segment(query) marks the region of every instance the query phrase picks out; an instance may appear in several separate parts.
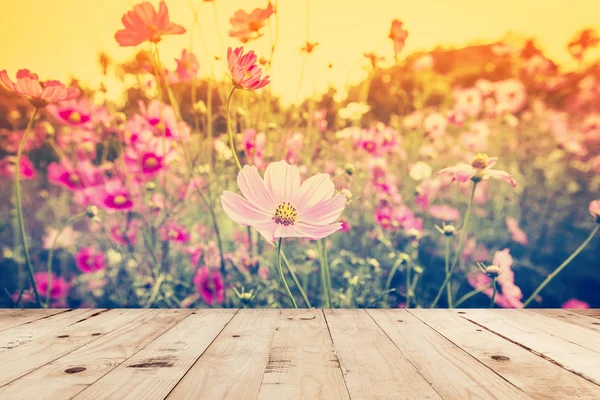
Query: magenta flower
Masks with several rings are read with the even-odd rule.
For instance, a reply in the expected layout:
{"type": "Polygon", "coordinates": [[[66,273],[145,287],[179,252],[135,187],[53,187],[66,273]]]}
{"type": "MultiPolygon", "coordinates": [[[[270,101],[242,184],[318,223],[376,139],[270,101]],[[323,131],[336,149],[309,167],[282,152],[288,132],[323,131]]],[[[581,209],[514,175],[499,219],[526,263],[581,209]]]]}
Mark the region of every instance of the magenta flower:
{"type": "Polygon", "coordinates": [[[590,215],[596,219],[597,223],[599,223],[600,225],[600,198],[599,200],[595,200],[590,202],[589,207],[589,211],[590,215]]]}
{"type": "Polygon", "coordinates": [[[175,222],[170,222],[166,224],[161,228],[161,235],[163,241],[169,241],[174,242],[185,243],[189,242],[190,237],[184,228],[175,222]]]}
{"type": "Polygon", "coordinates": [[[270,163],[266,170],[263,181],[255,166],[246,166],[238,173],[237,182],[243,197],[226,190],[221,197],[222,206],[229,217],[235,222],[244,226],[253,226],[270,244],[278,238],[291,237],[299,237],[313,239],[321,239],[341,229],[341,222],[335,222],[344,209],[347,201],[346,197],[340,194],[335,194],[335,187],[329,175],[320,173],[313,176],[301,184],[299,168],[284,161],[270,163]]]}
{"type": "Polygon", "coordinates": [[[225,290],[223,279],[218,269],[212,269],[207,266],[205,266],[197,270],[193,280],[197,290],[198,294],[200,294],[205,302],[211,306],[216,302],[220,304],[224,302],[225,290]]]}
{"type": "Polygon", "coordinates": [[[104,253],[93,248],[89,247],[82,247],[75,256],[76,266],[84,273],[90,273],[94,272],[99,271],[105,268],[105,258],[104,253]]]}
{"type": "Polygon", "coordinates": [[[245,54],[243,48],[239,47],[234,50],[229,46],[227,55],[228,65],[230,71],[234,86],[241,89],[255,90],[266,86],[269,82],[269,76],[262,78],[262,69],[256,64],[257,58],[253,50],[245,54]]]}
{"type": "Polygon", "coordinates": [[[49,286],[50,288],[50,299],[57,299],[64,298],[68,294],[69,288],[69,284],[61,277],[56,277],[53,272],[50,275],[50,283],[48,280],[48,272],[39,272],[34,275],[37,289],[39,293],[45,295],[47,292],[49,286]]]}
{"type": "Polygon", "coordinates": [[[100,111],[96,109],[92,102],[89,99],[81,98],[77,100],[72,100],[50,105],[47,109],[53,117],[54,116],[59,123],[71,126],[79,126],[90,127],[94,119],[99,119],[96,117],[102,117],[102,119],[107,119],[105,110],[100,111]]]}
{"type": "MultiPolygon", "coordinates": [[[[20,165],[19,174],[20,180],[31,180],[35,178],[36,174],[33,164],[30,159],[26,155],[22,155],[19,163],[20,165]]],[[[6,177],[10,179],[14,179],[15,175],[16,157],[12,156],[8,156],[0,160],[0,176],[6,177]]]]}
{"type": "Polygon", "coordinates": [[[528,241],[527,234],[522,230],[520,228],[516,219],[511,217],[507,217],[506,222],[508,229],[511,235],[512,240],[523,245],[527,245],[528,241]]]}
{"type": "Polygon", "coordinates": [[[50,80],[43,82],[39,81],[38,76],[26,69],[22,69],[17,72],[16,77],[18,81],[14,82],[9,78],[6,70],[0,71],[0,84],[10,91],[27,101],[37,108],[42,108],[49,104],[74,99],[80,95],[79,89],[73,88],[68,88],[60,82],[55,80],[50,80]]]}
{"type": "Polygon", "coordinates": [[[497,161],[497,158],[491,158],[484,154],[480,153],[473,158],[471,164],[461,163],[455,166],[439,170],[436,175],[452,176],[452,181],[466,182],[470,180],[477,182],[493,179],[494,180],[500,180],[510,183],[513,187],[517,186],[516,180],[511,175],[504,171],[491,169],[497,161]]]}
{"type": "Polygon", "coordinates": [[[586,302],[576,299],[572,298],[562,304],[561,308],[566,309],[586,309],[590,308],[589,304],[586,302]]]}
{"type": "Polygon", "coordinates": [[[134,6],[132,10],[123,15],[122,20],[125,29],[120,30],[115,34],[115,38],[120,46],[136,46],[146,41],[157,43],[161,40],[163,35],[183,34],[187,31],[183,26],[170,22],[168,9],[164,1],[160,1],[158,12],[150,2],[146,1],[134,6]]]}
{"type": "MultiPolygon", "coordinates": [[[[493,260],[493,265],[497,267],[500,271],[497,279],[500,289],[495,298],[495,304],[504,308],[522,308],[523,304],[521,301],[523,295],[520,288],[514,282],[514,273],[511,268],[513,263],[513,259],[508,249],[504,249],[495,253],[493,260]]],[[[480,272],[468,276],[468,282],[476,289],[482,289],[488,287],[482,293],[486,294],[490,299],[493,295],[493,290],[490,286],[492,279],[484,273],[480,272]]]]}
{"type": "Polygon", "coordinates": [[[229,32],[229,36],[235,38],[239,39],[242,43],[246,43],[252,39],[258,38],[262,36],[261,30],[264,26],[267,19],[273,14],[274,10],[272,4],[269,2],[268,6],[264,9],[258,8],[254,9],[250,14],[243,10],[239,10],[235,12],[234,16],[230,18],[230,22],[233,28],[229,32]]]}

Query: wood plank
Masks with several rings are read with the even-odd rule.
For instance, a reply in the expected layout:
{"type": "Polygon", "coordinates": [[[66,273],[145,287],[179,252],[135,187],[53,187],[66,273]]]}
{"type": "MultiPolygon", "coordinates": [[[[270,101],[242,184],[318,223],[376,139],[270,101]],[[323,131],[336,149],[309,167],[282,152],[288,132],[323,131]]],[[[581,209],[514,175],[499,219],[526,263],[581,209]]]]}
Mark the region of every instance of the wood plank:
{"type": "Polygon", "coordinates": [[[194,310],[152,310],[113,331],[82,347],[56,360],[5,386],[0,389],[0,398],[13,399],[70,399],[109,372],[190,314],[194,310]]]}
{"type": "Polygon", "coordinates": [[[100,310],[82,309],[77,310],[72,310],[57,314],[49,318],[45,318],[37,320],[8,329],[0,333],[0,361],[3,354],[9,351],[14,351],[15,348],[22,346],[48,336],[53,336],[55,332],[66,326],[73,324],[82,319],[87,318],[100,310]]]}
{"type": "Polygon", "coordinates": [[[94,400],[103,399],[142,399],[146,400],[159,399],[164,399],[208,347],[236,313],[237,309],[216,309],[212,310],[197,310],[167,332],[79,394],[73,399],[90,399],[94,400]]]}
{"type": "MultiPolygon", "coordinates": [[[[568,341],[538,329],[528,326],[526,320],[518,321],[511,318],[506,314],[498,313],[502,310],[490,310],[466,309],[452,311],[469,320],[517,344],[558,364],[568,370],[578,374],[595,383],[600,385],[600,354],[568,341]]],[[[519,310],[505,310],[514,312],[519,310]]]]}
{"type": "Polygon", "coordinates": [[[508,381],[521,389],[533,398],[559,400],[574,398],[593,400],[600,398],[600,387],[521,347],[475,324],[448,310],[410,309],[410,313],[415,316],[452,342],[474,357],[508,381]]]}
{"type": "Polygon", "coordinates": [[[442,399],[417,370],[363,309],[336,310],[328,309],[324,311],[336,351],[351,399],[404,399],[408,398],[429,399],[442,399]]]}
{"type": "Polygon", "coordinates": [[[262,384],[259,398],[264,400],[277,399],[321,399],[325,400],[344,399],[350,399],[337,356],[334,351],[332,340],[322,310],[297,310],[287,309],[281,311],[280,318],[273,338],[269,358],[262,384]]]}
{"type": "Polygon", "coordinates": [[[45,318],[67,311],[67,309],[0,309],[0,331],[4,331],[13,327],[32,322],[33,321],[45,318]]]}
{"type": "Polygon", "coordinates": [[[588,329],[592,330],[595,332],[600,333],[600,321],[596,318],[582,314],[574,312],[568,309],[534,309],[530,310],[545,316],[560,320],[561,321],[566,322],[588,329]]]}
{"type": "Polygon", "coordinates": [[[262,378],[269,359],[269,349],[278,320],[279,310],[269,309],[264,310],[254,309],[240,310],[169,395],[168,399],[220,399],[224,398],[241,399],[257,399],[262,378]]]}
{"type": "Polygon", "coordinates": [[[572,311],[580,314],[589,316],[591,317],[600,318],[600,309],[569,309],[572,311]]]}
{"type": "Polygon", "coordinates": [[[488,399],[506,398],[515,399],[531,399],[531,397],[507,381],[473,357],[405,310],[393,309],[373,309],[367,311],[379,326],[416,368],[419,374],[423,376],[444,399],[455,399],[460,400],[469,398],[488,399]]]}
{"type": "Polygon", "coordinates": [[[600,334],[591,330],[574,325],[567,322],[548,317],[529,310],[518,310],[500,309],[494,311],[494,315],[505,316],[530,328],[538,329],[542,331],[597,353],[600,355],[600,334]]]}
{"type": "Polygon", "coordinates": [[[143,315],[148,310],[107,310],[103,311],[93,310],[87,310],[87,315],[69,326],[64,325],[50,334],[21,346],[8,350],[0,354],[0,387],[5,385],[58,358],[84,345],[93,341],[133,319],[143,315]]]}

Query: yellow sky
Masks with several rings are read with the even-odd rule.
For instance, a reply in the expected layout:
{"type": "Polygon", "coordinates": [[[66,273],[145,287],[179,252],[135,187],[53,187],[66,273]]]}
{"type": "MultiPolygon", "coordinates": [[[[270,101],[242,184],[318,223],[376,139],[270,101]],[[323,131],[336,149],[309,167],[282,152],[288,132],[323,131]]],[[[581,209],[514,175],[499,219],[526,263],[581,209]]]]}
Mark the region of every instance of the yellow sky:
{"type": "MultiPolygon", "coordinates": [[[[596,0],[428,0],[421,1],[394,0],[309,0],[310,40],[321,42],[306,69],[300,91],[300,97],[322,90],[330,83],[343,88],[347,78],[353,83],[364,76],[362,53],[374,50],[391,58],[391,42],[386,38],[392,18],[401,19],[409,31],[406,51],[425,50],[440,45],[463,45],[476,40],[495,40],[510,31],[535,36],[548,55],[562,63],[569,60],[565,44],[581,27],[598,27],[600,1],[596,0]],[[332,69],[326,68],[329,63],[334,64],[332,69]]],[[[135,52],[134,48],[120,48],[114,39],[114,33],[121,28],[120,17],[138,1],[122,0],[15,0],[4,2],[0,16],[0,69],[7,69],[12,75],[20,68],[28,68],[39,74],[42,79],[64,79],[71,74],[93,85],[99,83],[101,77],[97,62],[98,51],[104,51],[117,60],[124,60],[135,52]]],[[[174,66],[173,58],[193,41],[193,50],[200,58],[202,73],[209,74],[211,62],[220,77],[224,72],[224,62],[209,61],[208,55],[224,55],[228,46],[238,44],[227,36],[229,18],[239,7],[249,11],[258,6],[264,7],[268,0],[215,0],[222,44],[216,29],[213,7],[210,3],[202,3],[199,9],[199,22],[192,37],[193,14],[190,5],[197,6],[202,0],[166,0],[172,21],[182,24],[189,30],[186,35],[166,37],[160,44],[161,58],[168,68],[174,66]]],[[[302,63],[299,49],[306,40],[307,0],[279,0],[280,18],[279,41],[272,69],[272,91],[287,103],[295,100],[302,63]]],[[[265,37],[251,45],[259,54],[267,55],[270,39],[268,31],[265,37]]]]}

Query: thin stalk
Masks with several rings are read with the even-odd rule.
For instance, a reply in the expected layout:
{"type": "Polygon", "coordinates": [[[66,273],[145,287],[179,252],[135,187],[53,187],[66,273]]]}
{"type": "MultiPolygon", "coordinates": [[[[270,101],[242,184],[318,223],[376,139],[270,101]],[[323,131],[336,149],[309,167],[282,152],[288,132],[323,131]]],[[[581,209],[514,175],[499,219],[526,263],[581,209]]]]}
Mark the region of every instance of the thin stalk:
{"type": "Polygon", "coordinates": [[[297,304],[291,292],[284,275],[282,265],[282,242],[283,238],[280,238],[277,246],[278,250],[277,262],[279,275],[282,282],[286,290],[289,297],[290,298],[295,309],[299,309],[298,308],[297,304]]]}
{"type": "Polygon", "coordinates": [[[54,238],[49,252],[47,266],[47,284],[46,299],[45,303],[48,308],[50,307],[50,298],[52,279],[52,265],[53,257],[55,250],[59,237],[63,232],[66,228],[81,218],[87,215],[83,212],[70,217],[61,227],[54,238]]]}
{"type": "Polygon", "coordinates": [[[28,274],[33,290],[38,307],[42,307],[40,296],[35,281],[33,269],[29,252],[25,231],[22,204],[20,181],[20,163],[25,143],[31,131],[32,126],[39,109],[36,108],[33,113],[20,142],[18,148],[16,160],[14,179],[14,189],[16,202],[17,214],[20,236],[24,251],[28,274]]]}
{"type": "Polygon", "coordinates": [[[411,274],[411,269],[409,264],[407,264],[407,266],[405,276],[406,280],[405,287],[406,287],[405,306],[406,308],[410,308],[411,288],[411,277],[410,272],[411,274]]]}
{"type": "Polygon", "coordinates": [[[573,253],[542,282],[532,294],[524,303],[523,308],[525,308],[530,304],[532,300],[536,298],[540,291],[544,289],[546,285],[568,265],[574,258],[578,256],[581,251],[585,248],[600,229],[600,224],[597,224],[590,234],[586,239],[573,253]]]}
{"type": "Polygon", "coordinates": [[[165,279],[165,277],[162,273],[157,279],[153,288],[153,290],[151,296],[146,305],[145,308],[150,308],[156,299],[160,291],[160,288],[165,279]]]}
{"type": "Polygon", "coordinates": [[[471,194],[461,230],[461,234],[457,251],[450,268],[446,274],[445,279],[438,292],[430,308],[434,308],[437,304],[443,292],[451,278],[453,272],[455,268],[458,263],[460,256],[463,250],[465,240],[467,235],[469,218],[471,213],[475,191],[477,186],[477,182],[474,182],[471,194]]]}
{"type": "Polygon", "coordinates": [[[230,148],[233,154],[234,159],[239,170],[242,170],[242,167],[237,155],[237,152],[235,147],[234,138],[233,132],[231,128],[230,113],[230,109],[232,97],[235,91],[236,87],[234,86],[231,91],[229,95],[227,100],[226,111],[226,117],[227,129],[229,141],[230,148]]]}
{"type": "Polygon", "coordinates": [[[320,255],[321,273],[322,286],[325,305],[326,308],[331,308],[332,303],[330,282],[327,257],[324,240],[318,240],[318,246],[320,255]]]}
{"type": "Polygon", "coordinates": [[[398,259],[393,265],[388,276],[388,278],[386,282],[385,288],[387,300],[389,306],[389,294],[391,286],[392,281],[394,276],[397,271],[403,260],[403,258],[399,257],[398,259]]]}
{"type": "Polygon", "coordinates": [[[287,259],[284,252],[282,252],[282,256],[284,263],[286,266],[296,286],[301,294],[302,297],[307,307],[308,308],[312,308],[311,304],[308,298],[304,289],[300,283],[297,277],[293,268],[287,259]]]}
{"type": "MultiPolygon", "coordinates": [[[[446,237],[445,252],[445,273],[447,274],[449,272],[450,264],[449,266],[450,250],[450,237],[446,237]]],[[[448,281],[446,289],[447,293],[447,297],[448,307],[453,309],[452,302],[451,283],[452,282],[448,281]]]]}
{"type": "Polygon", "coordinates": [[[464,302],[474,296],[490,288],[492,288],[492,286],[488,286],[480,289],[473,290],[469,292],[457,300],[457,301],[454,306],[458,307],[464,302]]]}
{"type": "Polygon", "coordinates": [[[493,295],[492,295],[490,304],[489,308],[493,308],[495,303],[496,293],[497,295],[497,285],[496,278],[494,278],[492,282],[493,291],[493,295]]]}

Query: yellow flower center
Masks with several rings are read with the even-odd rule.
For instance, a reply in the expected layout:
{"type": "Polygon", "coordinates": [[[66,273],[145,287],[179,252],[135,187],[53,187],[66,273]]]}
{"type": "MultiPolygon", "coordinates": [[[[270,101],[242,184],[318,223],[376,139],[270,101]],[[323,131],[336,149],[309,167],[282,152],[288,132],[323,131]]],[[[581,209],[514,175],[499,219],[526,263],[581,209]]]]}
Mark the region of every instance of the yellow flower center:
{"type": "Polygon", "coordinates": [[[161,121],[162,122],[158,122],[155,126],[159,131],[164,132],[165,132],[165,124],[161,121]]]}
{"type": "Polygon", "coordinates": [[[472,159],[471,166],[476,169],[481,170],[487,168],[490,162],[490,159],[488,155],[483,153],[479,153],[472,159]]]}
{"type": "Polygon", "coordinates": [[[78,184],[80,181],[80,179],[78,175],[72,173],[70,173],[68,179],[71,184],[78,184]]]}
{"type": "Polygon", "coordinates": [[[71,112],[68,118],[69,121],[73,123],[80,123],[81,121],[81,114],[75,111],[73,112],[71,112]]]}
{"type": "Polygon", "coordinates": [[[295,223],[297,217],[297,213],[295,208],[288,202],[284,202],[277,207],[273,219],[277,223],[285,226],[292,225],[295,223]]]}
{"type": "Polygon", "coordinates": [[[152,169],[157,167],[159,164],[158,160],[156,157],[152,156],[147,158],[144,161],[144,167],[148,169],[152,169]]]}
{"type": "Polygon", "coordinates": [[[127,199],[125,196],[121,195],[118,195],[114,197],[113,203],[118,206],[124,205],[127,201],[127,199]]]}

